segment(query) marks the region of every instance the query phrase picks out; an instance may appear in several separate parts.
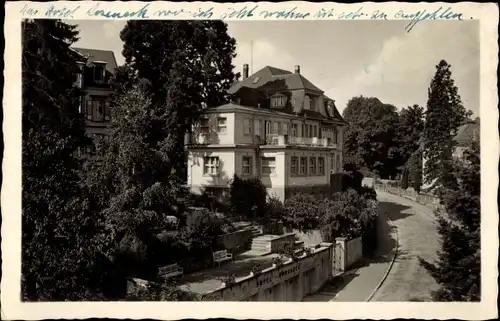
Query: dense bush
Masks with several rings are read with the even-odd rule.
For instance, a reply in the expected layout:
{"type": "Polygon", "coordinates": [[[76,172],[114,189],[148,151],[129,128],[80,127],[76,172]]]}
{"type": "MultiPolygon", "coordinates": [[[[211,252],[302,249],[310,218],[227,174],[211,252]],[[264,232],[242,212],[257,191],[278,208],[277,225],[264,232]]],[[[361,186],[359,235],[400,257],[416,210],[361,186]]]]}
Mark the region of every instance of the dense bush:
{"type": "Polygon", "coordinates": [[[243,179],[235,175],[230,185],[230,207],[231,211],[239,215],[242,215],[251,220],[258,220],[262,218],[266,212],[266,206],[267,192],[265,187],[261,181],[257,178],[243,179]]]}
{"type": "Polygon", "coordinates": [[[285,212],[283,219],[283,223],[288,227],[296,228],[300,230],[309,230],[317,228],[319,223],[320,213],[322,202],[318,200],[313,196],[309,194],[297,193],[286,199],[284,204],[285,212]]]}
{"type": "Polygon", "coordinates": [[[372,205],[374,202],[363,197],[352,188],[344,192],[334,194],[332,199],[323,201],[321,214],[320,229],[323,239],[327,241],[332,241],[337,237],[345,237],[350,239],[362,236],[372,220],[376,219],[377,215],[377,211],[372,205]]]}

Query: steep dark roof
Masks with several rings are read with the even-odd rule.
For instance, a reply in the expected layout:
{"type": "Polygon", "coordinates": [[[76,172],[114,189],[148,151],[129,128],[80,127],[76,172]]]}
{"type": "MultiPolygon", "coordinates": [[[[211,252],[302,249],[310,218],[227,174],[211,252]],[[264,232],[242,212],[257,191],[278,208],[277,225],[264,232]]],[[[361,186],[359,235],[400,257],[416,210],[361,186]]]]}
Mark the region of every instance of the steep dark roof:
{"type": "Polygon", "coordinates": [[[90,49],[84,48],[76,48],[72,48],[86,57],[92,62],[97,61],[102,61],[106,62],[106,70],[111,73],[115,73],[115,69],[117,68],[117,64],[114,53],[113,51],[109,50],[90,49]]]}
{"type": "Polygon", "coordinates": [[[306,89],[322,93],[323,91],[317,87],[300,74],[277,68],[275,67],[267,66],[234,85],[228,90],[231,94],[236,92],[241,86],[263,90],[281,90],[306,89]]]}
{"type": "Polygon", "coordinates": [[[454,139],[457,143],[458,146],[467,146],[467,144],[474,140],[477,140],[480,134],[480,127],[479,123],[474,121],[475,122],[470,122],[463,125],[458,129],[457,134],[454,138],[454,139]]]}
{"type": "MultiPolygon", "coordinates": [[[[339,120],[344,123],[347,124],[347,121],[345,121],[339,112],[337,108],[334,100],[324,95],[325,104],[329,104],[327,103],[330,102],[333,104],[333,115],[328,115],[332,118],[339,120]]],[[[328,108],[326,108],[328,114],[328,108]]]]}

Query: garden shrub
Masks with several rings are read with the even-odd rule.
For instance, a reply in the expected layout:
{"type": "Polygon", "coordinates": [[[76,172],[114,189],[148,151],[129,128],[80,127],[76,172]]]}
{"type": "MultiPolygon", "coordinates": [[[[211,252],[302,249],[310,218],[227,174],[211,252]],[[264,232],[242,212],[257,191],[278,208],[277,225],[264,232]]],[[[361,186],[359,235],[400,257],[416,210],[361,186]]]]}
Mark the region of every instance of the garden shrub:
{"type": "Polygon", "coordinates": [[[231,211],[244,216],[250,220],[257,220],[262,218],[266,212],[267,190],[261,181],[257,178],[243,179],[235,175],[232,180],[230,186],[229,198],[230,208],[231,211]]]}
{"type": "Polygon", "coordinates": [[[297,193],[286,199],[284,204],[285,212],[283,219],[283,223],[288,227],[295,228],[302,231],[317,229],[319,222],[319,205],[322,203],[313,196],[309,194],[297,193]]]}

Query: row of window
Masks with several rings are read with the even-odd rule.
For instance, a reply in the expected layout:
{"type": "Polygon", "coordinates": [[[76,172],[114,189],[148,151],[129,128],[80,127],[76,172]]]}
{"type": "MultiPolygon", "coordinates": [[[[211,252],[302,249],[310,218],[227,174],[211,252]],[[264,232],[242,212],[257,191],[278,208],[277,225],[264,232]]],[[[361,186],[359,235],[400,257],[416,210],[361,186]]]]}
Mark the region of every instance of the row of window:
{"type": "MultiPolygon", "coordinates": [[[[220,166],[219,157],[215,156],[208,156],[204,158],[204,174],[209,175],[218,175],[220,172],[220,166]]],[[[275,174],[276,170],[276,162],[275,157],[261,157],[261,174],[275,174]]],[[[250,156],[243,156],[242,161],[242,175],[253,175],[253,158],[250,156]]]]}
{"type": "MultiPolygon", "coordinates": [[[[223,134],[227,132],[227,118],[223,117],[218,117],[216,121],[216,129],[217,133],[223,134]]],[[[210,132],[210,119],[206,118],[202,118],[200,122],[200,130],[202,134],[209,134],[210,132]]]]}
{"type": "MultiPolygon", "coordinates": [[[[289,135],[295,137],[299,136],[299,124],[293,123],[291,124],[287,122],[269,121],[259,120],[255,121],[255,125],[253,127],[253,122],[251,118],[245,118],[243,126],[245,135],[250,135],[253,133],[253,129],[255,126],[255,133],[258,134],[262,134],[262,129],[265,125],[265,133],[273,135],[289,135]]],[[[322,128],[318,131],[318,125],[308,124],[301,124],[301,137],[307,137],[330,138],[332,142],[337,143],[338,139],[337,130],[335,127],[331,128],[322,128]]]]}
{"type": "Polygon", "coordinates": [[[325,176],[325,157],[316,157],[312,156],[308,157],[300,157],[292,156],[291,159],[290,168],[290,172],[292,176],[304,175],[313,176],[325,176]]]}
{"type": "MultiPolygon", "coordinates": [[[[297,156],[292,156],[290,164],[290,172],[292,176],[325,176],[325,157],[309,156],[310,157],[304,156],[299,157],[297,156]]],[[[204,157],[204,174],[211,175],[218,175],[220,170],[219,165],[219,157],[215,156],[204,157]]],[[[276,161],[275,157],[261,157],[261,174],[276,174],[276,161]]],[[[242,156],[242,174],[248,176],[253,174],[253,157],[249,156],[242,156]]],[[[335,159],[331,155],[330,165],[330,169],[339,171],[340,161],[340,156],[337,155],[336,167],[334,163],[335,159]]]]}
{"type": "MultiPolygon", "coordinates": [[[[286,106],[287,99],[286,95],[278,94],[270,98],[270,102],[271,108],[282,108],[286,106]]],[[[304,104],[304,108],[309,110],[316,111],[318,110],[317,105],[318,98],[312,96],[306,95],[305,98],[304,104]]]]}
{"type": "MultiPolygon", "coordinates": [[[[252,135],[253,133],[261,135],[265,134],[278,135],[290,135],[294,137],[299,136],[299,124],[293,123],[273,121],[256,120],[255,124],[251,118],[244,118],[243,125],[243,131],[244,135],[252,135]],[[263,129],[265,129],[265,133],[262,133],[263,129]]],[[[337,143],[338,139],[336,128],[323,128],[319,129],[318,125],[308,124],[301,124],[301,137],[307,137],[330,138],[332,142],[337,143]]],[[[216,132],[222,134],[227,132],[227,118],[223,117],[218,117],[216,120],[216,132]]],[[[210,134],[210,120],[207,118],[202,118],[200,122],[200,130],[202,134],[210,134]]]]}

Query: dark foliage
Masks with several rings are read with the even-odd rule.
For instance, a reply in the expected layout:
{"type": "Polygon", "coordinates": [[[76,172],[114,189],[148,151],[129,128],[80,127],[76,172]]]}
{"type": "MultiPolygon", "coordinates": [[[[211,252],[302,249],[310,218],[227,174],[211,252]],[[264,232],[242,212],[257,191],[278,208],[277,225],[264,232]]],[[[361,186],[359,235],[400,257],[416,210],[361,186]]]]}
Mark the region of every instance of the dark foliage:
{"type": "Polygon", "coordinates": [[[264,218],[267,211],[267,203],[266,205],[267,192],[265,187],[261,181],[257,178],[243,179],[235,175],[230,185],[230,207],[232,211],[239,215],[242,215],[250,220],[260,220],[264,218]]]}
{"type": "Polygon", "coordinates": [[[151,113],[152,121],[147,129],[149,140],[154,143],[161,142],[158,147],[168,155],[168,174],[184,179],[185,175],[184,148],[184,135],[190,131],[204,108],[216,106],[226,101],[227,91],[234,79],[232,60],[235,56],[235,40],[227,34],[227,25],[221,21],[212,20],[206,21],[184,20],[153,20],[149,21],[129,20],[120,35],[124,44],[123,55],[127,63],[138,78],[148,80],[144,82],[147,96],[151,99],[151,113]]]}
{"type": "Polygon", "coordinates": [[[371,171],[377,171],[381,177],[386,177],[395,174],[399,166],[403,163],[399,150],[397,142],[398,113],[393,105],[385,104],[376,98],[370,98],[361,96],[352,98],[348,103],[346,108],[343,113],[344,119],[349,123],[349,127],[346,133],[344,146],[347,157],[353,160],[356,164],[367,167],[371,171]]]}
{"type": "Polygon", "coordinates": [[[23,300],[89,300],[102,298],[102,286],[107,259],[105,252],[110,239],[101,229],[102,218],[90,211],[85,191],[80,184],[80,163],[74,154],[87,143],[84,133],[84,120],[78,108],[82,92],[74,86],[78,69],[76,61],[82,58],[69,48],[77,39],[76,27],[54,20],[23,20],[22,27],[22,87],[23,93],[22,122],[22,268],[21,294],[23,300]]]}
{"type": "Polygon", "coordinates": [[[428,98],[423,135],[424,155],[426,161],[424,177],[426,183],[430,183],[437,178],[440,185],[454,184],[453,174],[452,153],[454,146],[453,138],[456,134],[458,129],[464,122],[470,114],[463,106],[458,91],[451,76],[451,66],[442,59],[436,67],[436,72],[431,82],[428,92],[428,98]]]}
{"type": "Polygon", "coordinates": [[[434,264],[421,260],[421,262],[441,286],[435,295],[436,299],[440,301],[479,301],[481,297],[481,258],[480,235],[480,163],[479,142],[473,142],[469,150],[465,152],[465,160],[461,161],[454,165],[453,175],[457,183],[457,188],[442,188],[440,198],[444,208],[438,212],[438,229],[441,239],[441,248],[438,254],[438,261],[434,264]]]}

